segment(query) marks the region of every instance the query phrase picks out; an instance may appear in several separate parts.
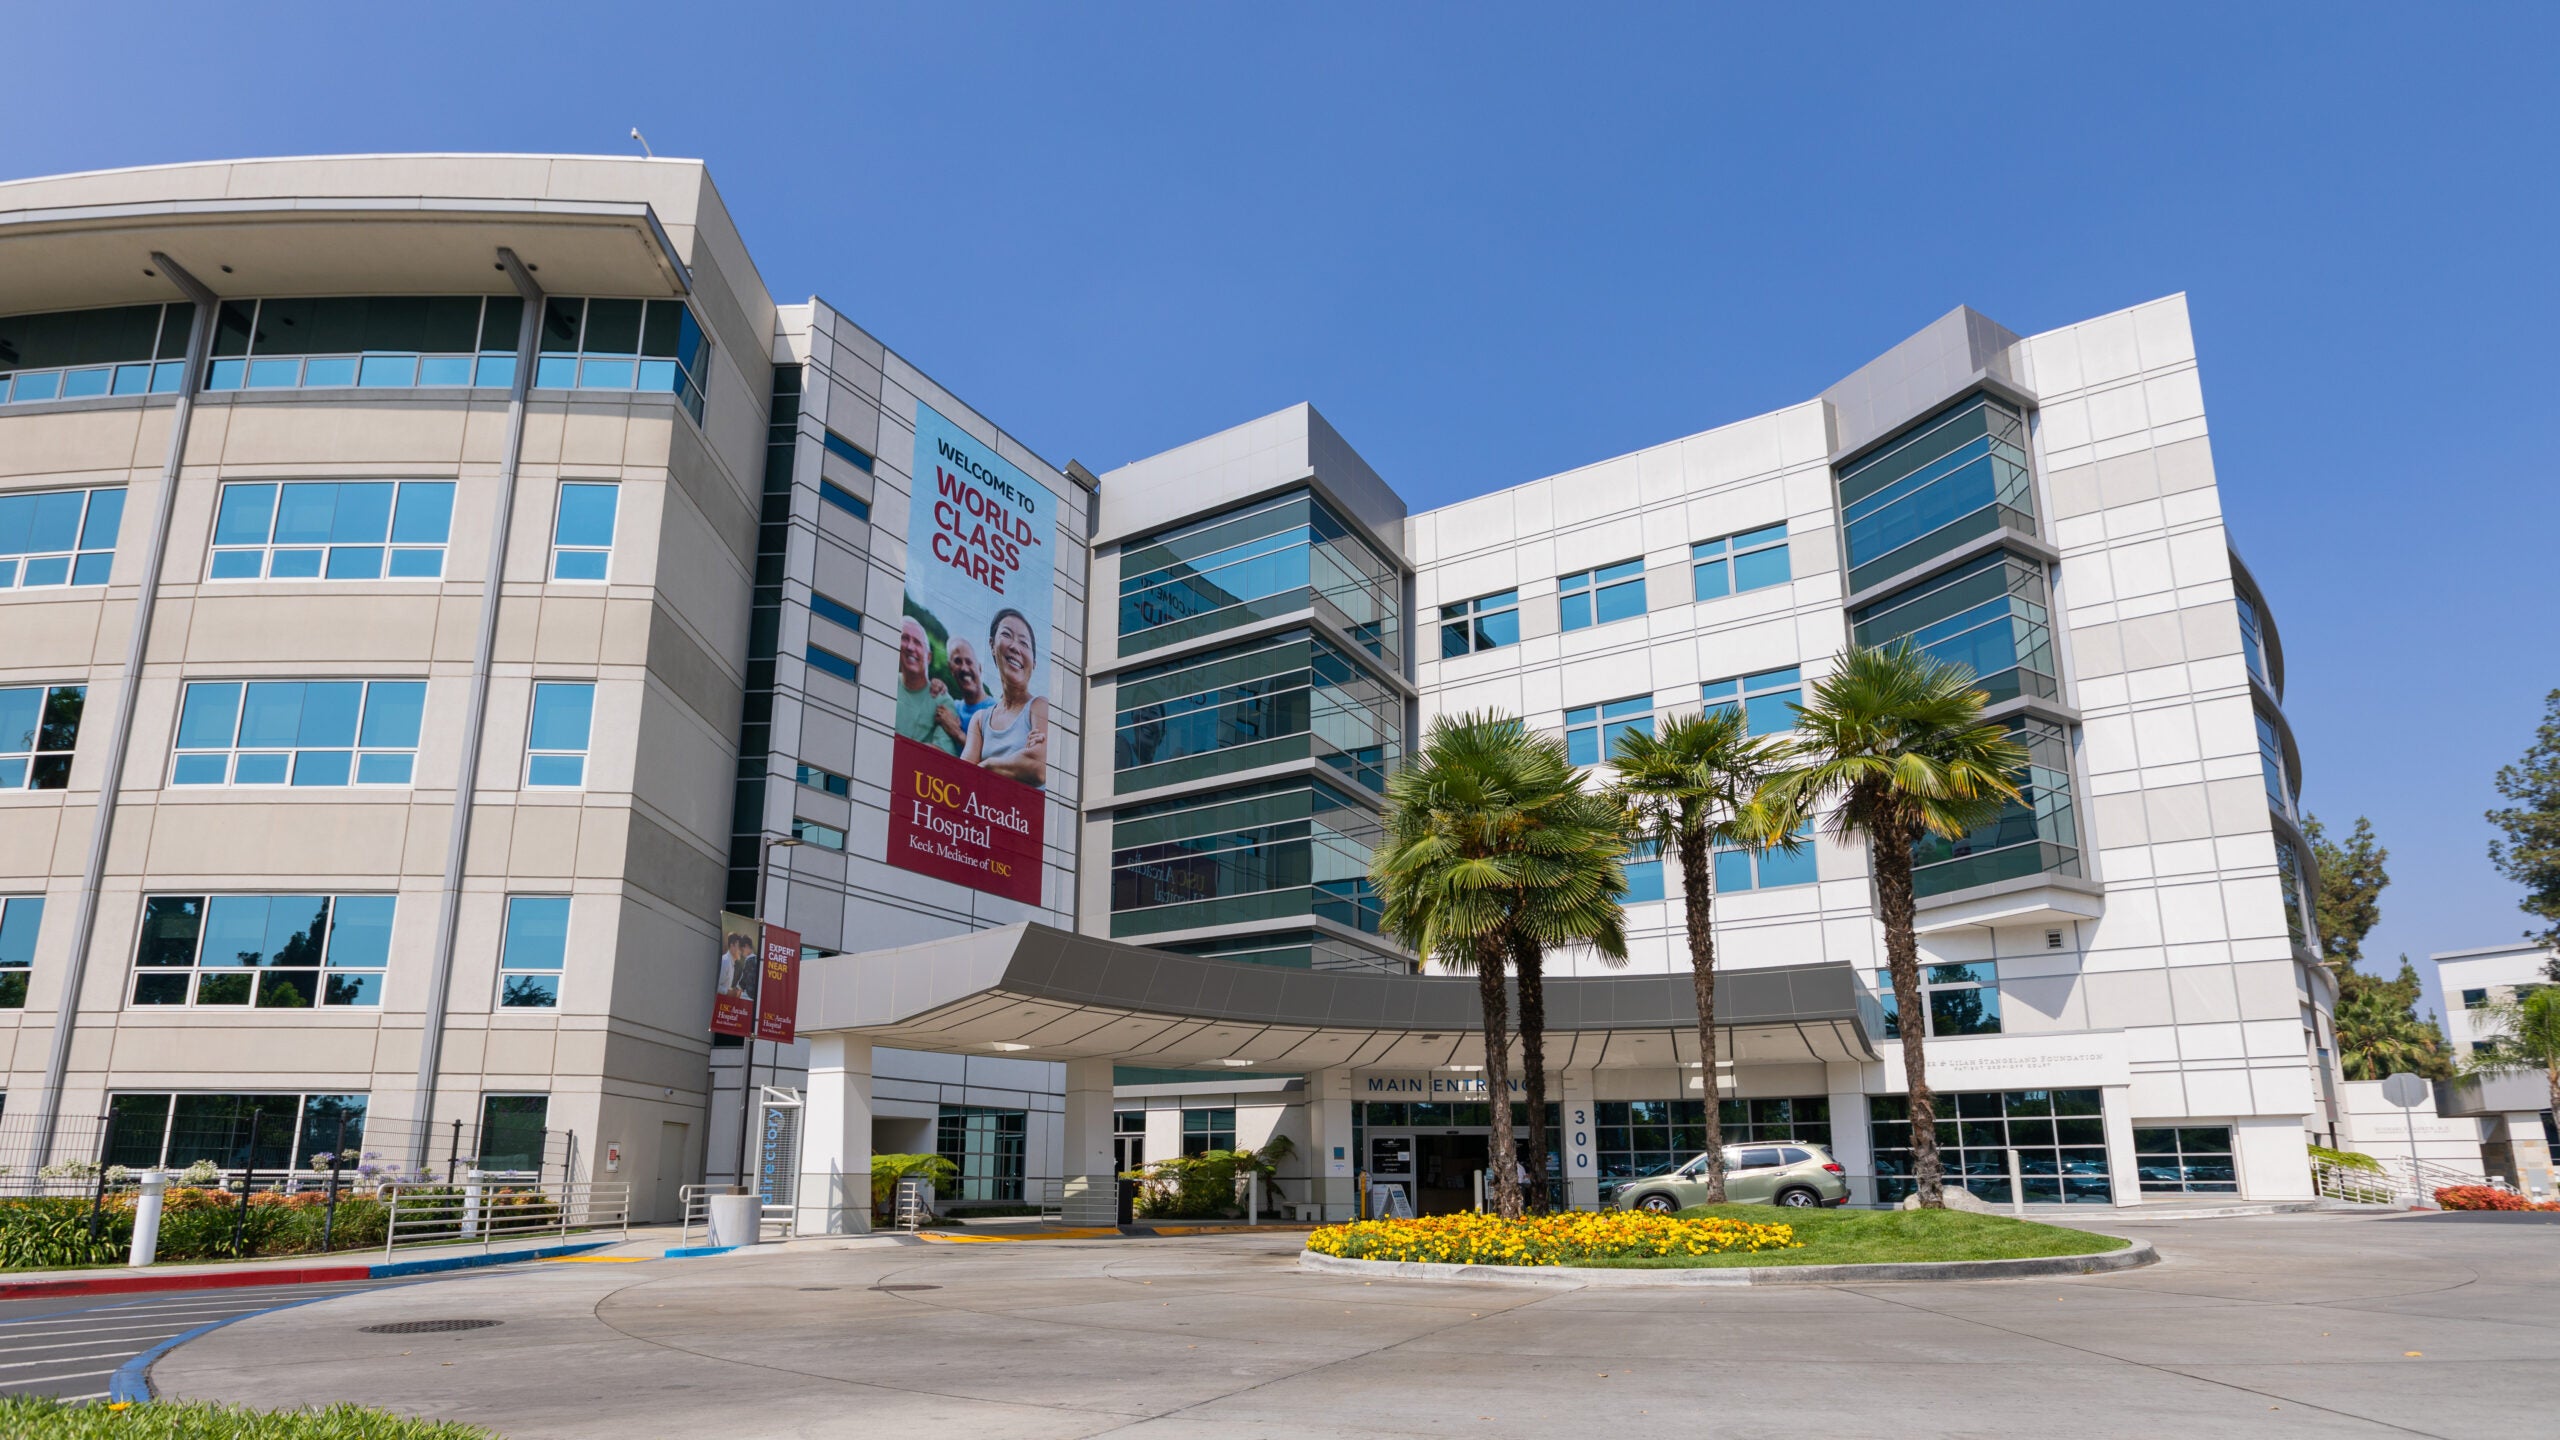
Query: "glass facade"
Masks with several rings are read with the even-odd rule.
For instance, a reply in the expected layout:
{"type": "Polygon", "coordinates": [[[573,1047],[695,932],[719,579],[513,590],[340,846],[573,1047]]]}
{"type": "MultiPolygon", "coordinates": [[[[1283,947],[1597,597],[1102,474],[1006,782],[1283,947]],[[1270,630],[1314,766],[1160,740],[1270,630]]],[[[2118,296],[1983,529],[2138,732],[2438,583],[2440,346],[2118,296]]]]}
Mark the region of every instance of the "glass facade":
{"type": "Polygon", "coordinates": [[[1370,857],[1383,832],[1377,813],[1323,782],[1293,779],[1200,794],[1117,811],[1112,822],[1111,935],[1130,939],[1190,928],[1302,917],[1312,914],[1371,934],[1379,931],[1382,906],[1367,875],[1370,857]]]}
{"type": "Polygon", "coordinates": [[[936,1131],[937,1152],[959,1172],[946,1201],[1020,1203],[1025,1199],[1027,1140],[1027,1111],[944,1105],[939,1110],[936,1131]]]}
{"type": "MultiPolygon", "coordinates": [[[[1602,1185],[1660,1173],[1704,1153],[1704,1100],[1659,1100],[1655,1101],[1603,1101],[1596,1104],[1595,1159],[1602,1185]]],[[[1721,1100],[1719,1117],[1725,1144],[1790,1140],[1830,1149],[1832,1134],[1828,1098],[1811,1097],[1721,1100]]]]}
{"type": "Polygon", "coordinates": [[[755,903],[763,833],[785,577],[788,564],[792,500],[804,375],[801,365],[779,365],[775,367],[766,440],[761,506],[751,604],[745,687],[726,892],[729,906],[743,911],[755,903]]]}
{"type": "Polygon", "coordinates": [[[2265,789],[2271,810],[2289,820],[2297,818],[2298,787],[2294,781],[2279,731],[2273,718],[2262,709],[2253,712],[2265,789]]]}
{"type": "Polygon", "coordinates": [[[1405,973],[1410,967],[1400,963],[1390,964],[1378,952],[1339,939],[1313,928],[1184,941],[1153,942],[1153,948],[1183,955],[1297,969],[1353,969],[1405,973]]]}
{"type": "Polygon", "coordinates": [[[1349,781],[1380,793],[1400,756],[1402,698],[1383,681],[1312,631],[1302,630],[1124,673],[1118,685],[1114,756],[1116,789],[1125,793],[1313,757],[1332,767],[1349,781]]]}
{"type": "Polygon", "coordinates": [[[2280,702],[2281,693],[2270,658],[2271,645],[2260,607],[2252,596],[2243,591],[2234,595],[2234,603],[2238,615],[2244,658],[2250,673],[2280,702]]]}
{"type": "Polygon", "coordinates": [[[185,345],[195,312],[191,302],[0,316],[0,404],[92,397],[174,393],[182,387],[185,345]]]}
{"type": "Polygon", "coordinates": [[[126,492],[121,488],[0,494],[0,589],[103,585],[108,582],[126,492]]]}
{"type": "Polygon", "coordinates": [[[1311,608],[1392,671],[1402,668],[1401,578],[1395,566],[1363,540],[1325,504],[1304,492],[1191,524],[1122,548],[1118,633],[1120,654],[1132,655],[1311,608]]]}
{"type": "MultiPolygon", "coordinates": [[[[2114,1188],[2106,1150],[2100,1089],[1995,1092],[1940,1092],[1936,1095],[1937,1133],[1946,1184],[1961,1185],[1984,1202],[2005,1203],[2010,1199],[2006,1150],[2017,1148],[2027,1203],[2112,1203],[2114,1188]]],[[[1907,1096],[1869,1096],[1868,1105],[1879,1201],[1894,1205],[1916,1191],[1911,1172],[1910,1123],[1907,1096]]]]}
{"type": "Polygon", "coordinates": [[[2005,805],[1999,817],[1955,840],[1925,835],[1913,847],[1915,894],[1925,897],[2034,874],[2080,875],[2082,867],[2070,776],[2070,743],[2064,726],[2017,715],[2006,722],[2012,737],[2029,752],[2028,769],[2019,779],[2020,798],[2005,805]]]}
{"type": "Polygon", "coordinates": [[[1838,482],[1853,593],[2000,528],[2033,534],[2036,529],[2023,413],[1988,395],[1976,395],[1955,403],[1875,452],[1840,470],[1838,482]]]}
{"type": "Polygon", "coordinates": [[[2293,843],[2280,833],[2275,838],[2279,880],[2289,938],[2297,948],[2311,949],[2311,934],[2305,900],[2305,891],[2299,855],[2293,843]]]}
{"type": "Polygon", "coordinates": [[[2043,566],[2032,559],[1996,552],[1862,608],[1852,615],[1853,638],[1860,646],[1885,646],[1904,640],[1927,655],[1970,668],[1992,704],[2024,695],[2053,700],[2060,692],[2051,634],[2047,587],[2043,566]]]}

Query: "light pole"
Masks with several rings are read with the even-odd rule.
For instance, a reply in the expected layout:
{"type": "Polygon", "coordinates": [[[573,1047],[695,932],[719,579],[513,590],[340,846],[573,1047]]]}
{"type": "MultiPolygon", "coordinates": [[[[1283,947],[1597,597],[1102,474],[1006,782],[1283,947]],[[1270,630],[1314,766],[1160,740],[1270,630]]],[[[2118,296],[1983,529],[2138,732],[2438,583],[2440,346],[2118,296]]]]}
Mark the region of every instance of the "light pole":
{"type": "MultiPolygon", "coordinates": [[[[740,1194],[756,1194],[749,1165],[754,1139],[756,1107],[753,1080],[753,1063],[757,1041],[755,1017],[752,1013],[741,1061],[742,1120],[738,1173],[740,1194]]],[[[759,968],[757,995],[761,1003],[763,952],[762,924],[767,923],[766,911],[772,855],[775,850],[798,847],[807,843],[798,837],[767,834],[762,840],[756,890],[755,919],[759,922],[758,951],[755,963],[759,968]]]]}

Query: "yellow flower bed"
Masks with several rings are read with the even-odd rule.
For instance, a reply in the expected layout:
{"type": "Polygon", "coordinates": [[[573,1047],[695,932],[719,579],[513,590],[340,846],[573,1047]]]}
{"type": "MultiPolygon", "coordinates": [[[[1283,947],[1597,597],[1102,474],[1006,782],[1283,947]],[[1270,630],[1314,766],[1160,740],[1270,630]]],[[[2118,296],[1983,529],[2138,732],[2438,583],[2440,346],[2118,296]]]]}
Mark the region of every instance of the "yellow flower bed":
{"type": "Polygon", "coordinates": [[[1377,1220],[1324,1226],[1313,1231],[1306,1248],[1321,1255],[1367,1260],[1531,1266],[1562,1265],[1603,1258],[1702,1256],[1802,1248],[1791,1225],[1717,1218],[1683,1219],[1631,1211],[1577,1212],[1506,1220],[1490,1213],[1463,1212],[1410,1219],[1377,1220]]]}

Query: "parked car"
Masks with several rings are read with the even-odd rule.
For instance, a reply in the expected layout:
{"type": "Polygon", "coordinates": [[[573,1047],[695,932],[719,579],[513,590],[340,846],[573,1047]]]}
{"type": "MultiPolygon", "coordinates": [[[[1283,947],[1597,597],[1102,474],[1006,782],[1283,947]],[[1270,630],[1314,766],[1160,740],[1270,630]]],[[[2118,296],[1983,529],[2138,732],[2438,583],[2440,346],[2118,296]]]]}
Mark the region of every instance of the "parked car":
{"type": "MultiPolygon", "coordinates": [[[[1851,1194],[1844,1169],[1819,1147],[1797,1142],[1728,1146],[1726,1151],[1728,1203],[1764,1203],[1793,1208],[1845,1206],[1851,1194]]],[[[1625,1183],[1615,1196],[1616,1207],[1664,1214],[1706,1202],[1708,1157],[1703,1154],[1665,1174],[1625,1183]]]]}

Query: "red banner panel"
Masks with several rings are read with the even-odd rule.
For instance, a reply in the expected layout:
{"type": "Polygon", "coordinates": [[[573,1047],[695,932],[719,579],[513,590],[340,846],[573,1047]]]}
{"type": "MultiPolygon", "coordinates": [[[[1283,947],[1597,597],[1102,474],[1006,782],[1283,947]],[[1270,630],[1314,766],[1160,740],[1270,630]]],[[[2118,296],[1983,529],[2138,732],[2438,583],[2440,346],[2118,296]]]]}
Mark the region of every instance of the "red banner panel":
{"type": "Polygon", "coordinates": [[[1042,790],[1006,778],[933,747],[898,736],[895,743],[888,859],[895,866],[1034,905],[1041,903],[1045,802],[1042,790]]]}
{"type": "Polygon", "coordinates": [[[762,979],[756,1004],[755,1038],[787,1043],[795,1039],[798,975],[801,958],[801,937],[798,932],[767,924],[763,928],[762,979]]]}

